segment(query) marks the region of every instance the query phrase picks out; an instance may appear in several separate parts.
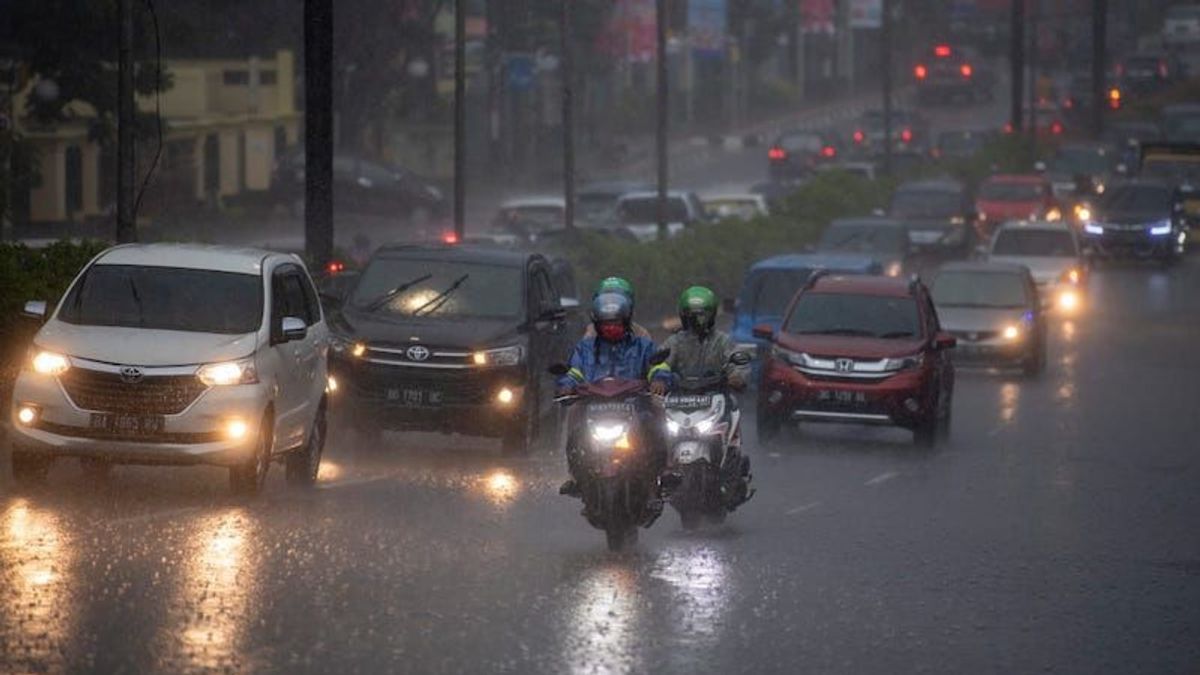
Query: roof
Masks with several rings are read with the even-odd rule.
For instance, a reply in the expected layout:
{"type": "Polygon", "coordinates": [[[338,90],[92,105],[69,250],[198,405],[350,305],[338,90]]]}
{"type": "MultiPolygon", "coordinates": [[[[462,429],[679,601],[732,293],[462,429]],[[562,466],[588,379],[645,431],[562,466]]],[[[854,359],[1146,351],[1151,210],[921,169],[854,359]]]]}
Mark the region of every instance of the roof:
{"type": "MultiPolygon", "coordinates": [[[[658,191],[633,191],[620,196],[620,200],[647,199],[658,199],[658,191]]],[[[672,190],[667,192],[668,199],[687,199],[689,193],[685,191],[672,190]]]]}
{"type": "Polygon", "coordinates": [[[422,244],[408,245],[401,244],[383,246],[376,252],[374,257],[444,260],[517,267],[524,266],[533,254],[509,249],[470,245],[432,244],[422,244]]]}
{"type": "Polygon", "coordinates": [[[1031,184],[1042,184],[1048,181],[1043,174],[996,174],[985,179],[985,182],[990,183],[1031,184]]]}
{"type": "Polygon", "coordinates": [[[299,258],[293,255],[258,249],[187,243],[123,244],[109,249],[97,257],[96,264],[111,265],[127,265],[197,269],[260,275],[263,261],[272,256],[280,256],[290,258],[299,262],[299,258]]]}
{"type": "Polygon", "coordinates": [[[962,182],[947,178],[920,180],[903,183],[896,188],[897,192],[910,190],[931,191],[947,191],[960,192],[965,191],[965,186],[962,182]]]}
{"type": "Polygon", "coordinates": [[[761,194],[755,193],[726,193],[722,194],[718,194],[702,196],[701,201],[705,203],[734,201],[739,202],[752,202],[756,204],[760,204],[765,203],[765,199],[761,194]]]}
{"type": "Polygon", "coordinates": [[[614,180],[612,181],[600,181],[585,184],[577,188],[576,194],[606,194],[618,195],[627,193],[644,191],[654,189],[653,184],[639,181],[632,181],[614,180]]]}
{"type": "Polygon", "coordinates": [[[1016,264],[976,261],[948,262],[941,266],[937,273],[952,272],[997,273],[1026,274],[1028,270],[1025,266],[1016,264]]]}
{"type": "Polygon", "coordinates": [[[1064,221],[1040,221],[1015,220],[1003,222],[999,227],[997,231],[1012,230],[1042,231],[1065,232],[1071,232],[1072,228],[1064,221]]]}
{"type": "Polygon", "coordinates": [[[909,226],[903,221],[882,216],[861,216],[859,217],[852,217],[838,218],[833,220],[829,223],[829,227],[838,226],[869,226],[886,227],[905,228],[909,226]]]}
{"type": "Polygon", "coordinates": [[[770,270],[823,269],[838,271],[865,272],[877,267],[877,262],[870,256],[820,253],[810,254],[788,254],[775,256],[761,260],[751,266],[749,273],[770,270]]]}
{"type": "Polygon", "coordinates": [[[829,275],[818,278],[811,288],[809,292],[833,294],[850,294],[873,295],[891,297],[908,297],[912,295],[911,283],[908,279],[869,275],[829,275]]]}
{"type": "Polygon", "coordinates": [[[545,208],[547,207],[565,209],[565,199],[560,196],[528,196],[509,199],[501,203],[500,209],[525,208],[545,208]]]}

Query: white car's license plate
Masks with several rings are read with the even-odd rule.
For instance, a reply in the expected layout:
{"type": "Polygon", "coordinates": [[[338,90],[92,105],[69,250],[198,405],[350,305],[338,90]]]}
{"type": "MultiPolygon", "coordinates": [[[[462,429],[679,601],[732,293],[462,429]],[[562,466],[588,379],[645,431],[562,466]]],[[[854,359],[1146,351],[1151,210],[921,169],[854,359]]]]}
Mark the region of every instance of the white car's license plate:
{"type": "Polygon", "coordinates": [[[121,435],[146,436],[157,434],[163,432],[165,425],[165,417],[160,415],[149,415],[114,413],[92,413],[90,417],[90,429],[121,435]]]}

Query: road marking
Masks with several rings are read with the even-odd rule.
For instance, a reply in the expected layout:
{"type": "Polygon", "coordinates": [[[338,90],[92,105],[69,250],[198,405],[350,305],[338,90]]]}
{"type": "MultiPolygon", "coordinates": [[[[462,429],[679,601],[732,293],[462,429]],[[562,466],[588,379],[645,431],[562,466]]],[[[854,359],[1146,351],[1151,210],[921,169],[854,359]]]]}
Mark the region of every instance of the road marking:
{"type": "Polygon", "coordinates": [[[814,508],[820,505],[820,501],[802,505],[785,511],[785,515],[792,516],[797,515],[814,508]]]}
{"type": "Polygon", "coordinates": [[[898,472],[890,471],[881,474],[870,479],[865,482],[864,485],[869,486],[873,486],[878,485],[902,475],[898,472]]]}

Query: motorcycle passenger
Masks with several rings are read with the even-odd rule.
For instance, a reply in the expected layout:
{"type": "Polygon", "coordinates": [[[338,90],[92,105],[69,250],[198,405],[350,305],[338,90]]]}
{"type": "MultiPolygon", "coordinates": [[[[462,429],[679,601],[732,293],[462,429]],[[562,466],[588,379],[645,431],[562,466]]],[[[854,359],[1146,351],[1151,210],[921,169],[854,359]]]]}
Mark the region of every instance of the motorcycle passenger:
{"type": "MultiPolygon", "coordinates": [[[[632,329],[632,301],[626,294],[606,290],[597,294],[593,301],[591,317],[595,335],[584,337],[576,346],[568,362],[569,372],[558,379],[557,387],[559,396],[572,393],[578,385],[611,377],[649,380],[651,393],[663,395],[669,391],[672,380],[670,369],[665,363],[655,364],[650,363],[657,349],[650,337],[636,336],[632,329]]],[[[576,444],[568,438],[567,456],[572,475],[576,473],[576,444]]],[[[560,489],[560,493],[578,497],[579,491],[574,479],[569,479],[560,489]]],[[[660,466],[665,457],[665,449],[659,439],[653,439],[654,453],[660,466]]],[[[656,429],[657,425],[646,419],[646,429],[656,429]]]]}
{"type": "MultiPolygon", "coordinates": [[[[624,295],[629,299],[632,313],[636,302],[634,289],[631,283],[622,277],[610,276],[600,281],[594,293],[593,298],[605,292],[616,292],[624,295]]],[[[649,332],[639,324],[631,321],[631,331],[635,336],[640,337],[650,338],[649,332]]],[[[594,337],[596,333],[593,325],[589,324],[585,331],[585,337],[594,337]]]]}

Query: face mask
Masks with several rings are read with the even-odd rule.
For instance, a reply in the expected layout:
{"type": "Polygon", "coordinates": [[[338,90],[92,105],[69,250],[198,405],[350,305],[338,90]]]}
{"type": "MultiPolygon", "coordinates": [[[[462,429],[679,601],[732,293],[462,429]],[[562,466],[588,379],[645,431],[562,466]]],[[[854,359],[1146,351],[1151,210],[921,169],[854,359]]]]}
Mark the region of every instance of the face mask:
{"type": "Polygon", "coordinates": [[[603,323],[598,326],[598,333],[605,341],[616,342],[622,340],[625,336],[626,330],[623,324],[619,323],[603,323]]]}

